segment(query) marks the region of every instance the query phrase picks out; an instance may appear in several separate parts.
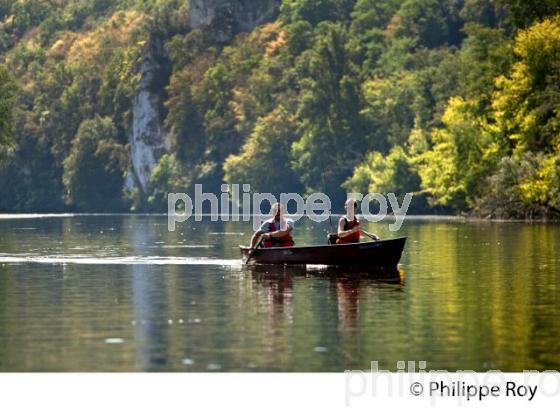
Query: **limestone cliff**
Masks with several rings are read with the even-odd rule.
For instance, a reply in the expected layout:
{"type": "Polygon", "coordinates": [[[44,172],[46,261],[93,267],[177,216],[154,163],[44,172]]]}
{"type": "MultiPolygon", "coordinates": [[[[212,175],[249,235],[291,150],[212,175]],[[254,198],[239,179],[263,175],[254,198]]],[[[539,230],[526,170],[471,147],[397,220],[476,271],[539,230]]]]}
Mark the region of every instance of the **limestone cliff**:
{"type": "Polygon", "coordinates": [[[144,193],[145,192],[149,179],[158,159],[168,148],[166,142],[166,132],[163,125],[163,103],[165,92],[165,86],[168,82],[169,72],[169,65],[161,39],[152,39],[149,43],[148,47],[140,67],[141,76],[132,109],[132,125],[130,137],[131,157],[135,180],[144,193]]]}
{"type": "Polygon", "coordinates": [[[257,26],[273,19],[277,12],[281,0],[190,0],[188,21],[191,29],[206,29],[216,41],[222,42],[226,42],[232,39],[236,33],[250,31],[257,26]]]}
{"type": "MultiPolygon", "coordinates": [[[[129,188],[136,184],[145,194],[152,173],[160,156],[168,150],[166,130],[163,125],[164,117],[163,105],[165,97],[165,87],[168,83],[170,74],[170,66],[164,45],[164,39],[151,39],[143,58],[140,68],[141,77],[132,108],[133,116],[129,140],[131,149],[132,176],[126,183],[129,188]]],[[[188,12],[188,24],[190,30],[201,29],[208,33],[213,40],[219,43],[227,43],[239,32],[250,31],[257,26],[273,19],[277,12],[281,0],[190,0],[188,12]]]]}

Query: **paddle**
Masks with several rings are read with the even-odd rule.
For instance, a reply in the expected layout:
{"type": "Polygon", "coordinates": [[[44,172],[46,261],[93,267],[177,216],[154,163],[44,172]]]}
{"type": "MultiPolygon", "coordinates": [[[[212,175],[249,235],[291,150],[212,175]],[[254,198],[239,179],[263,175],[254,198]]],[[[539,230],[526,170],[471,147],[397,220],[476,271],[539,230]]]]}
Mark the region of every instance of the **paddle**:
{"type": "Polygon", "coordinates": [[[249,264],[248,263],[252,257],[255,251],[260,245],[264,238],[264,234],[262,235],[261,235],[259,240],[254,248],[250,249],[248,256],[245,262],[245,264],[249,264]]]}
{"type": "Polygon", "coordinates": [[[374,237],[376,236],[371,235],[368,233],[362,230],[361,232],[365,235],[367,236],[374,241],[378,241],[381,239],[374,237]]]}

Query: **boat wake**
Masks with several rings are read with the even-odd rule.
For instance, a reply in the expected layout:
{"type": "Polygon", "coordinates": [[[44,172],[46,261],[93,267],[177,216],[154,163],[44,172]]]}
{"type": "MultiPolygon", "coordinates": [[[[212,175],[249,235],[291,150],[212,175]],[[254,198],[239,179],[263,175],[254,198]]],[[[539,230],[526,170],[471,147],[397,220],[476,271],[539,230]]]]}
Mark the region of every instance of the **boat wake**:
{"type": "Polygon", "coordinates": [[[120,257],[110,256],[106,257],[79,255],[56,255],[52,256],[22,255],[4,255],[0,254],[0,264],[64,264],[91,265],[192,265],[207,266],[238,267],[242,267],[242,262],[237,259],[223,259],[203,257],[179,257],[157,256],[128,256],[120,257]]]}

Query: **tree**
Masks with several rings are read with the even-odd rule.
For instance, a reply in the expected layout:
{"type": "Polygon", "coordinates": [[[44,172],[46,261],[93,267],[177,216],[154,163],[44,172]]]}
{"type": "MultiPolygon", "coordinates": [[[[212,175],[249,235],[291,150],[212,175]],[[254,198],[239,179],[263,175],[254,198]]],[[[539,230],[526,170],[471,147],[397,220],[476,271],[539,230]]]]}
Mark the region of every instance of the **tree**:
{"type": "Polygon", "coordinates": [[[560,13],[560,2],[557,0],[498,0],[498,3],[502,4],[508,10],[511,20],[515,26],[522,29],[528,27],[535,21],[541,22],[549,16],[560,13]]]}
{"type": "Polygon", "coordinates": [[[297,117],[300,124],[298,131],[299,138],[292,146],[292,165],[307,191],[315,191],[328,192],[337,200],[341,201],[345,195],[340,186],[348,177],[360,158],[365,134],[364,121],[359,115],[362,105],[358,82],[346,50],[346,35],[342,25],[323,21],[319,26],[315,46],[305,55],[307,64],[306,75],[298,81],[301,88],[297,117]]]}
{"type": "Polygon", "coordinates": [[[536,156],[536,163],[535,172],[522,181],[519,187],[522,197],[525,203],[545,208],[546,213],[554,212],[556,216],[560,216],[560,146],[558,146],[555,153],[550,155],[546,155],[540,152],[536,156]]]}
{"type": "Polygon", "coordinates": [[[350,37],[349,44],[359,64],[364,64],[368,70],[374,68],[380,55],[382,54],[385,44],[385,31],[388,24],[393,16],[399,8],[400,0],[387,0],[383,1],[373,0],[357,0],[352,13],[352,21],[349,30],[350,37]]]}
{"type": "Polygon", "coordinates": [[[513,66],[510,75],[499,77],[497,81],[497,89],[493,97],[493,105],[494,113],[498,126],[503,133],[509,136],[512,145],[518,152],[531,151],[540,151],[551,152],[560,141],[560,55],[560,15],[535,24],[529,28],[518,33],[515,40],[514,51],[518,60],[513,66]]]}
{"type": "Polygon", "coordinates": [[[184,192],[188,182],[187,176],[182,167],[180,162],[171,154],[164,154],[159,160],[150,178],[148,189],[150,193],[147,199],[147,203],[150,211],[166,211],[167,207],[167,194],[174,192],[184,192]]]}
{"type": "Polygon", "coordinates": [[[258,120],[254,130],[237,155],[230,155],[226,160],[224,165],[225,181],[229,184],[250,184],[252,189],[256,192],[268,192],[272,193],[291,192],[301,192],[301,186],[297,180],[297,176],[290,167],[291,146],[296,137],[297,126],[295,117],[287,111],[284,107],[280,106],[258,120]]]}
{"type": "Polygon", "coordinates": [[[464,3],[460,13],[461,18],[467,23],[473,23],[490,28],[503,28],[505,25],[504,21],[507,14],[503,2],[497,2],[494,0],[464,0],[464,3]]]}
{"type": "Polygon", "coordinates": [[[69,155],[64,161],[64,171],[63,180],[66,192],[66,199],[68,204],[75,206],[78,210],[86,212],[103,212],[122,209],[123,205],[122,191],[125,171],[128,165],[126,147],[117,142],[117,130],[110,118],[96,116],[92,119],[83,121],[79,128],[73,141],[69,155]]]}
{"type": "Polygon", "coordinates": [[[15,101],[15,95],[17,88],[16,84],[10,73],[4,66],[0,65],[0,163],[1,163],[6,152],[8,152],[13,146],[13,109],[15,101]]]}
{"type": "Polygon", "coordinates": [[[429,150],[415,158],[421,180],[421,188],[432,197],[432,203],[451,207],[457,210],[466,210],[471,206],[483,187],[483,177],[491,172],[504,152],[503,143],[484,122],[484,119],[477,116],[477,101],[465,100],[456,97],[451,99],[442,120],[445,127],[438,129],[434,129],[431,134],[433,147],[429,150]]]}
{"type": "Polygon", "coordinates": [[[293,22],[299,20],[304,20],[314,25],[326,20],[337,21],[347,18],[351,10],[353,4],[353,0],[316,0],[312,1],[302,0],[284,0],[280,8],[281,18],[287,22],[293,22]]]}
{"type": "Polygon", "coordinates": [[[448,38],[448,25],[446,19],[446,11],[441,0],[406,0],[401,6],[397,14],[395,14],[387,31],[396,37],[405,37],[413,39],[420,45],[427,47],[436,47],[445,43],[448,38]]]}
{"type": "Polygon", "coordinates": [[[409,156],[401,146],[394,146],[388,155],[384,155],[376,151],[369,152],[366,156],[363,162],[354,169],[354,174],[343,185],[349,192],[372,193],[394,193],[401,202],[407,193],[418,193],[420,190],[420,179],[409,156]]]}
{"type": "MultiPolygon", "coordinates": [[[[361,186],[361,190],[419,191],[431,197],[432,210],[469,210],[493,195],[483,187],[490,180],[517,196],[521,202],[501,203],[503,209],[519,207],[529,215],[552,215],[558,207],[558,161],[560,141],[560,4],[559,0],[277,0],[279,18],[220,42],[216,33],[231,29],[217,24],[197,30],[188,29],[188,0],[0,0],[0,58],[19,85],[16,98],[4,68],[0,75],[0,191],[0,210],[36,211],[121,209],[129,132],[139,85],[143,77],[155,75],[149,91],[154,100],[162,101],[161,113],[167,133],[168,151],[155,166],[148,189],[127,196],[148,209],[162,209],[167,191],[203,183],[207,191],[219,191],[222,182],[250,182],[256,190],[326,191],[334,201],[343,202],[348,188],[361,186]],[[510,179],[511,165],[522,166],[524,174],[510,179]],[[279,162],[281,172],[268,172],[269,158],[279,162]],[[101,190],[114,200],[100,200],[101,190]],[[154,71],[145,69],[153,57],[154,71]]],[[[226,22],[221,14],[214,23],[236,24],[240,13],[226,11],[226,22]]]]}
{"type": "Polygon", "coordinates": [[[365,82],[362,88],[366,104],[362,112],[371,125],[368,137],[370,148],[379,151],[387,152],[392,145],[403,145],[406,141],[414,122],[415,117],[414,106],[414,101],[420,93],[418,92],[420,87],[418,77],[412,72],[403,71],[384,78],[377,77],[365,82]]]}
{"type": "Polygon", "coordinates": [[[520,155],[506,156],[501,159],[495,172],[485,180],[486,188],[483,195],[477,199],[474,205],[475,212],[480,215],[496,218],[506,218],[529,219],[560,215],[560,155],[552,156],[546,156],[541,153],[526,152],[520,155]]]}
{"type": "Polygon", "coordinates": [[[465,99],[478,99],[481,112],[489,111],[495,87],[495,81],[497,77],[508,72],[512,63],[512,41],[506,37],[504,30],[484,27],[478,24],[468,23],[463,29],[467,36],[458,55],[459,62],[458,73],[458,94],[465,99]]]}

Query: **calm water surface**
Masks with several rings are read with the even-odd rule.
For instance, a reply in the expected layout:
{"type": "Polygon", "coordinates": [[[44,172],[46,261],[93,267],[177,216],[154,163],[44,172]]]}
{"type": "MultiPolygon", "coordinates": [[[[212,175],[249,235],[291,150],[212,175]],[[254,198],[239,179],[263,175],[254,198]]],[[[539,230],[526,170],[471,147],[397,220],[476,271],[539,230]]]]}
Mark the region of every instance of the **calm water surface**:
{"type": "MultiPolygon", "coordinates": [[[[399,268],[399,275],[389,279],[342,271],[327,272],[319,268],[306,270],[253,270],[240,265],[238,244],[250,241],[251,224],[204,221],[182,225],[175,233],[168,232],[165,216],[71,216],[44,218],[0,218],[0,371],[338,371],[367,368],[377,359],[383,369],[396,370],[397,360],[426,360],[429,369],[456,369],[520,371],[524,369],[560,369],[560,252],[560,224],[474,223],[437,220],[407,220],[399,234],[409,237],[399,268]]],[[[296,225],[296,243],[323,244],[328,223],[322,225],[302,221],[296,225]]],[[[370,230],[384,237],[397,236],[383,223],[368,226],[370,230]]]]}

